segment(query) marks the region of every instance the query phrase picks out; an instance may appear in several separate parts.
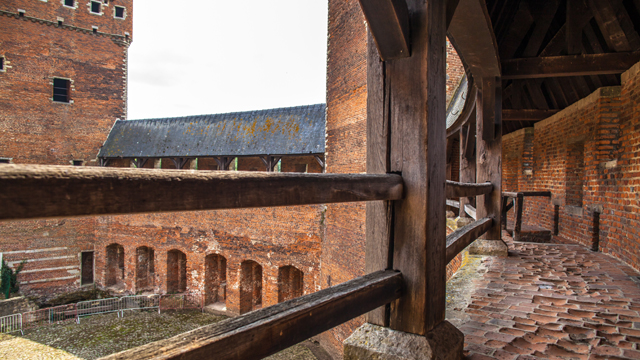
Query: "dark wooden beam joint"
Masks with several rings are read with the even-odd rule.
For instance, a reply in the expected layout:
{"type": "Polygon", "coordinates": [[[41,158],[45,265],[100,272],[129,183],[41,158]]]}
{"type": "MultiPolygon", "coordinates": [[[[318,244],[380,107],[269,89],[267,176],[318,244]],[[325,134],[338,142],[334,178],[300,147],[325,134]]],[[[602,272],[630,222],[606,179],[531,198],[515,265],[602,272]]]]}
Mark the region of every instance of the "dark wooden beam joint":
{"type": "Polygon", "coordinates": [[[508,80],[577,76],[617,74],[622,73],[640,61],[640,51],[632,52],[574,55],[526,58],[511,59],[502,61],[502,80],[508,80]]]}
{"type": "Polygon", "coordinates": [[[409,57],[410,53],[409,22],[409,11],[405,0],[359,0],[363,12],[376,44],[380,57],[384,61],[409,57]]]}

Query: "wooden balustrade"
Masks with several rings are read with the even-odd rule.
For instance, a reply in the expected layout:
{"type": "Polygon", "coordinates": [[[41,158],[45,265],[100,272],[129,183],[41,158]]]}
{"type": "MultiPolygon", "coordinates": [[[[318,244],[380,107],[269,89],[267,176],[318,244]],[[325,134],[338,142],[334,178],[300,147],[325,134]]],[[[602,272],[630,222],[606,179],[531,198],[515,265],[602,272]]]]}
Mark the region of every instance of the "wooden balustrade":
{"type": "Polygon", "coordinates": [[[167,339],[155,342],[108,356],[101,359],[179,359],[183,360],[196,359],[260,359],[292,346],[301,341],[321,333],[373,309],[384,305],[400,297],[403,289],[403,278],[398,271],[378,271],[320,291],[210,325],[167,339]]]}
{"type": "Polygon", "coordinates": [[[486,231],[491,228],[493,220],[490,218],[484,218],[458,229],[446,237],[446,260],[448,264],[457,255],[486,231]]]}
{"type": "Polygon", "coordinates": [[[173,170],[30,165],[1,165],[0,170],[0,220],[64,217],[92,215],[204,210],[334,203],[343,202],[402,199],[403,181],[401,176],[392,174],[318,174],[173,170]]]}
{"type": "Polygon", "coordinates": [[[513,240],[518,241],[521,239],[523,211],[524,207],[524,197],[551,197],[552,195],[550,191],[523,191],[521,192],[502,192],[502,199],[503,197],[502,205],[503,209],[501,215],[503,228],[507,229],[507,212],[513,207],[515,207],[515,220],[513,232],[513,240]],[[514,202],[508,201],[513,197],[514,202]]]}
{"type": "Polygon", "coordinates": [[[446,185],[446,196],[448,199],[464,197],[470,197],[482,195],[489,194],[493,191],[493,186],[490,182],[482,183],[463,183],[451,181],[447,180],[446,185]]]}

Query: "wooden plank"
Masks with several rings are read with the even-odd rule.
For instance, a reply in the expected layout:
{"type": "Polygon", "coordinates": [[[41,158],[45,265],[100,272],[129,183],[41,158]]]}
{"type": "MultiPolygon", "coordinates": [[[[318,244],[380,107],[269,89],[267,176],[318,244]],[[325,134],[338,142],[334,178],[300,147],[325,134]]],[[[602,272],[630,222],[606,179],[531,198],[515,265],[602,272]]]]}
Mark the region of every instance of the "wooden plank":
{"type": "MultiPolygon", "coordinates": [[[[393,268],[402,271],[406,284],[406,295],[391,305],[390,328],[416,334],[424,335],[444,320],[445,311],[446,289],[445,166],[446,105],[445,83],[446,1],[436,1],[408,0],[412,40],[412,57],[386,62],[386,84],[389,84],[391,128],[391,171],[402,173],[406,195],[404,199],[396,202],[393,244],[393,268]]],[[[454,19],[463,8],[461,0],[454,19]]]]}
{"type": "Polygon", "coordinates": [[[523,193],[518,193],[516,199],[516,206],[515,210],[516,214],[515,221],[513,238],[515,241],[519,241],[521,237],[522,222],[523,206],[523,202],[524,198],[522,194],[523,193]]]}
{"type": "Polygon", "coordinates": [[[450,25],[460,0],[447,0],[446,15],[446,28],[448,29],[450,25]]]}
{"type": "Polygon", "coordinates": [[[451,261],[458,254],[488,230],[491,228],[493,220],[490,218],[484,218],[456,230],[448,236],[446,240],[447,244],[446,255],[447,263],[451,261]]]}
{"type": "Polygon", "coordinates": [[[555,109],[553,110],[527,109],[521,109],[517,110],[513,109],[502,109],[502,121],[538,121],[546,119],[560,111],[555,109]]]}
{"type": "Polygon", "coordinates": [[[592,17],[589,7],[586,5],[585,0],[567,0],[566,9],[566,33],[567,53],[570,55],[580,54],[582,47],[582,35],[583,29],[588,21],[584,21],[585,16],[582,14],[590,14],[589,18],[592,17]]]}
{"type": "Polygon", "coordinates": [[[401,199],[403,190],[402,179],[399,175],[275,173],[144,169],[89,167],[26,165],[1,165],[0,173],[0,220],[110,214],[118,214],[202,210],[317,204],[340,202],[401,199]]]}
{"type": "Polygon", "coordinates": [[[549,0],[542,2],[534,2],[530,3],[532,13],[537,15],[534,23],[534,27],[526,46],[522,54],[522,57],[530,57],[537,56],[544,40],[548,32],[553,19],[558,10],[559,4],[559,0],[549,0]]]}
{"type": "Polygon", "coordinates": [[[464,207],[465,212],[472,218],[475,220],[476,218],[477,220],[477,213],[476,208],[473,207],[473,206],[467,204],[464,207]]]}
{"type": "Polygon", "coordinates": [[[617,52],[627,52],[633,49],[630,44],[626,34],[617,16],[617,10],[613,3],[621,7],[622,1],[613,1],[587,0],[588,5],[592,11],[602,33],[609,48],[617,52]]]}
{"type": "MultiPolygon", "coordinates": [[[[460,141],[461,145],[460,156],[460,182],[472,183],[476,182],[475,138],[475,121],[472,121],[460,131],[460,141]]],[[[474,205],[475,199],[462,197],[460,200],[460,217],[468,217],[467,211],[464,211],[466,205],[474,205]]],[[[475,120],[475,113],[474,115],[474,120],[475,120]]]]}
{"type": "Polygon", "coordinates": [[[502,195],[508,197],[512,198],[516,198],[518,196],[518,192],[502,192],[502,195]]]}
{"type": "Polygon", "coordinates": [[[458,208],[459,210],[460,206],[460,202],[458,201],[447,199],[446,201],[446,205],[451,207],[458,208]]]}
{"type": "Polygon", "coordinates": [[[491,193],[493,190],[493,186],[490,182],[482,183],[463,183],[446,180],[446,197],[449,199],[464,197],[471,197],[478,196],[491,193]]]}
{"type": "Polygon", "coordinates": [[[483,218],[488,217],[494,219],[492,227],[482,238],[489,240],[501,240],[501,216],[502,156],[501,102],[498,94],[501,90],[501,78],[485,78],[482,82],[482,88],[477,107],[478,118],[476,122],[477,134],[487,133],[485,127],[490,126],[489,132],[493,132],[494,136],[491,140],[483,136],[477,136],[476,140],[477,147],[476,156],[477,160],[476,167],[477,177],[476,182],[492,182],[494,191],[489,194],[478,197],[476,204],[477,218],[483,218]]]}
{"type": "MultiPolygon", "coordinates": [[[[387,174],[390,168],[389,142],[390,130],[389,119],[388,98],[385,94],[385,63],[381,61],[370,31],[368,35],[367,97],[367,174],[387,174]]],[[[366,203],[366,234],[365,257],[365,272],[369,273],[380,270],[391,269],[392,264],[390,251],[393,211],[393,203],[389,201],[375,201],[366,203]]],[[[371,311],[366,316],[366,322],[382,326],[388,326],[389,320],[388,305],[371,311]]]]}
{"type": "Polygon", "coordinates": [[[379,271],[326,289],[272,306],[254,311],[241,316],[210,325],[167,339],[152,343],[101,358],[105,360],[128,359],[178,359],[182,360],[197,359],[261,359],[332,328],[366,312],[398,298],[402,290],[402,274],[394,271],[379,271]]]}
{"type": "Polygon", "coordinates": [[[407,4],[405,0],[359,0],[364,15],[368,24],[368,28],[373,36],[381,59],[385,61],[395,59],[410,57],[409,18],[407,4]]]}
{"type": "Polygon", "coordinates": [[[525,197],[551,197],[552,195],[553,194],[549,191],[523,191],[518,193],[522,194],[525,197]]]}
{"type": "Polygon", "coordinates": [[[557,56],[530,58],[523,58],[506,60],[502,62],[503,80],[510,79],[528,79],[554,77],[579,76],[609,74],[619,74],[627,70],[640,60],[640,51],[634,52],[593,54],[557,56]]]}

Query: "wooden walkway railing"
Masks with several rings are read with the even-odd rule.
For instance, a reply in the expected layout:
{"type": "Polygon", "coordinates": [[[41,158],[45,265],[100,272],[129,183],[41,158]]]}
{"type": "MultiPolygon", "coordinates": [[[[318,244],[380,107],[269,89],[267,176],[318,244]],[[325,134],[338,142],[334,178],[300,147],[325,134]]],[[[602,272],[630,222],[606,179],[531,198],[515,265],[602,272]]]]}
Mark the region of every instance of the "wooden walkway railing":
{"type": "Polygon", "coordinates": [[[507,212],[515,205],[515,219],[513,235],[514,241],[518,241],[521,239],[522,225],[522,220],[524,205],[524,197],[551,197],[551,191],[524,191],[522,192],[502,192],[502,207],[503,209],[501,214],[502,218],[502,225],[506,230],[507,224],[507,212]],[[516,200],[511,203],[510,199],[516,200]]]}
{"type": "MultiPolygon", "coordinates": [[[[456,230],[446,238],[446,261],[449,262],[474,241],[489,230],[493,224],[492,218],[483,218],[456,230]]],[[[449,198],[470,197],[490,194],[493,190],[493,185],[489,182],[480,184],[470,183],[463,183],[451,181],[446,182],[447,205],[460,208],[460,203],[449,198]]],[[[477,219],[475,210],[471,205],[465,204],[465,210],[473,219],[477,219]]]]}

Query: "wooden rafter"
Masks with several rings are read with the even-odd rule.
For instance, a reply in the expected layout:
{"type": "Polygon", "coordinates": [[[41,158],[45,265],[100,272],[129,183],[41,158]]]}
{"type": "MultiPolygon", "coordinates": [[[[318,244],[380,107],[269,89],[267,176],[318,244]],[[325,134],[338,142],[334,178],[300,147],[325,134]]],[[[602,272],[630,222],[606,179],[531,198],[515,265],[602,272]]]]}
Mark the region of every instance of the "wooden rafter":
{"type": "Polygon", "coordinates": [[[538,121],[543,120],[557,113],[560,110],[550,110],[528,109],[521,109],[517,110],[511,109],[502,109],[502,121],[538,121]]]}
{"type": "Polygon", "coordinates": [[[503,79],[529,79],[553,77],[582,76],[588,75],[619,74],[627,70],[640,60],[640,51],[635,52],[592,54],[528,58],[513,59],[502,61],[503,79]]]}

